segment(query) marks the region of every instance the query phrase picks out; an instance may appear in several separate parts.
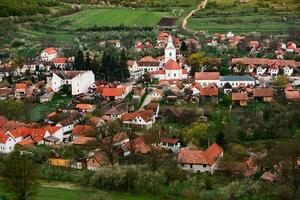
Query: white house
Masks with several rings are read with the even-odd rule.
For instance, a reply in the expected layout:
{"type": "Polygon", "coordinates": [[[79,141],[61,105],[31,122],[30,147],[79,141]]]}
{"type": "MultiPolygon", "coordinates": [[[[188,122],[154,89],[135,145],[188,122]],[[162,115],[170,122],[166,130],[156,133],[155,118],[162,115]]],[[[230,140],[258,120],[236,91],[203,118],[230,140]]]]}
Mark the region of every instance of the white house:
{"type": "Polygon", "coordinates": [[[123,124],[126,124],[130,126],[135,126],[142,127],[151,128],[152,126],[155,122],[155,115],[153,111],[151,110],[141,110],[131,113],[127,113],[123,115],[122,114],[121,120],[123,124]]]}
{"type": "Polygon", "coordinates": [[[255,81],[252,77],[248,76],[220,76],[220,81],[218,87],[222,87],[227,83],[229,83],[234,89],[234,87],[245,86],[253,86],[255,85],[255,81]]]}
{"type": "Polygon", "coordinates": [[[279,72],[279,66],[275,64],[273,64],[269,67],[268,72],[271,76],[277,76],[277,75],[279,72]]]}
{"type": "Polygon", "coordinates": [[[160,100],[165,96],[163,92],[161,90],[158,89],[154,90],[151,94],[151,99],[156,100],[154,101],[159,101],[160,100]]]}
{"type": "Polygon", "coordinates": [[[257,66],[256,73],[257,75],[261,76],[265,74],[267,70],[267,68],[265,67],[259,66],[258,68],[257,66]]]}
{"type": "Polygon", "coordinates": [[[187,149],[189,148],[180,149],[178,155],[177,160],[178,166],[185,170],[187,170],[193,172],[202,173],[206,172],[213,173],[217,169],[219,160],[223,157],[223,150],[220,146],[215,143],[205,150],[206,151],[187,149]]]}
{"type": "Polygon", "coordinates": [[[6,134],[2,131],[1,133],[0,131],[0,153],[9,153],[14,150],[14,147],[16,143],[16,141],[10,134],[6,134]]]}
{"type": "Polygon", "coordinates": [[[76,95],[84,93],[87,93],[89,88],[93,85],[95,81],[95,77],[93,72],[91,71],[54,71],[53,74],[51,81],[51,89],[56,92],[60,90],[63,85],[70,85],[71,87],[71,93],[72,95],[76,95]]]}
{"type": "Polygon", "coordinates": [[[53,59],[57,57],[58,53],[56,49],[52,47],[49,47],[45,49],[41,52],[40,57],[41,57],[41,61],[44,61],[49,62],[53,60],[53,59]]]}
{"type": "Polygon", "coordinates": [[[284,75],[291,76],[293,73],[293,67],[286,66],[283,68],[284,74],[284,75]]]}
{"type": "Polygon", "coordinates": [[[172,150],[174,152],[178,152],[178,151],[180,148],[180,143],[178,139],[173,138],[161,137],[159,140],[159,142],[155,143],[155,146],[160,146],[160,147],[172,150]]]}
{"type": "Polygon", "coordinates": [[[196,72],[195,75],[195,82],[200,84],[202,86],[207,86],[212,84],[219,85],[220,85],[220,73],[218,72],[196,72]]]}

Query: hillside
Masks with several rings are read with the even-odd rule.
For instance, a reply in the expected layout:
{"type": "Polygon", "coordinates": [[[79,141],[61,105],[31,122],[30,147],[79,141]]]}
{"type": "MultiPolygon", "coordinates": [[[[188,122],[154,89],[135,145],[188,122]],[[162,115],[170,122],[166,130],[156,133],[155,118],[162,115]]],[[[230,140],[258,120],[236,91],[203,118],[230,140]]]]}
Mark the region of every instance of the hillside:
{"type": "Polygon", "coordinates": [[[287,0],[283,2],[275,0],[239,0],[241,1],[233,0],[210,0],[204,10],[196,13],[189,21],[189,27],[196,30],[203,30],[211,32],[226,32],[230,31],[239,32],[250,32],[254,31],[271,32],[278,32],[285,31],[293,27],[300,27],[300,1],[296,0],[287,0]]]}
{"type": "Polygon", "coordinates": [[[42,14],[46,14],[50,13],[50,11],[49,7],[57,6],[60,3],[56,0],[0,0],[0,17],[15,16],[34,15],[39,13],[42,14]]]}

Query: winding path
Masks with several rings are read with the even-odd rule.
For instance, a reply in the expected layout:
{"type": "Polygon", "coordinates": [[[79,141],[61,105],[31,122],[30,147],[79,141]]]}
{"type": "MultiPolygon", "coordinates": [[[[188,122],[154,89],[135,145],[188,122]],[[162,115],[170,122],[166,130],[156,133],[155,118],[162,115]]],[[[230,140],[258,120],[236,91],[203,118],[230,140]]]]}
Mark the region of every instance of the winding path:
{"type": "Polygon", "coordinates": [[[205,8],[208,1],[209,0],[205,0],[201,1],[198,5],[197,8],[193,10],[183,19],[182,26],[183,29],[188,30],[187,25],[188,19],[196,12],[200,10],[205,8]]]}

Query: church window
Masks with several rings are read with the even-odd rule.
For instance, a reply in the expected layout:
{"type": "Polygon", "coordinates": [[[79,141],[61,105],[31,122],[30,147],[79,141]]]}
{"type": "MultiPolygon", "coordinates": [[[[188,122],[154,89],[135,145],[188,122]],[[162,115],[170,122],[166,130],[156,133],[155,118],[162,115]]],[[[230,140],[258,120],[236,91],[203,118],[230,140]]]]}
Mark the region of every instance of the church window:
{"type": "Polygon", "coordinates": [[[176,74],[174,72],[174,77],[176,77],[176,74]]]}
{"type": "Polygon", "coordinates": [[[169,54],[170,58],[172,55],[171,51],[169,54]]]}

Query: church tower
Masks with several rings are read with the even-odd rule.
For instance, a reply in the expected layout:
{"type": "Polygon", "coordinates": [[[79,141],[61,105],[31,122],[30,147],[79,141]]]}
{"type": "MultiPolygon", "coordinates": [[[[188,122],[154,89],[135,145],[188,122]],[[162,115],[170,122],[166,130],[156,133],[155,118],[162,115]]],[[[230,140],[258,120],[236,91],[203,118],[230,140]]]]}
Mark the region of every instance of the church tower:
{"type": "Polygon", "coordinates": [[[176,49],[173,43],[173,41],[171,35],[169,35],[169,36],[166,48],[165,49],[165,63],[170,59],[174,60],[175,62],[176,60],[176,49]]]}

